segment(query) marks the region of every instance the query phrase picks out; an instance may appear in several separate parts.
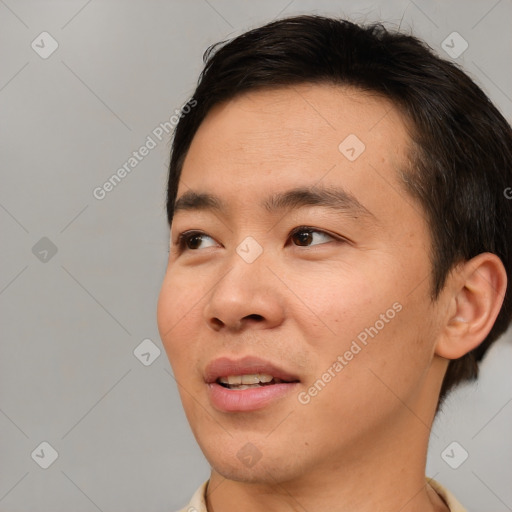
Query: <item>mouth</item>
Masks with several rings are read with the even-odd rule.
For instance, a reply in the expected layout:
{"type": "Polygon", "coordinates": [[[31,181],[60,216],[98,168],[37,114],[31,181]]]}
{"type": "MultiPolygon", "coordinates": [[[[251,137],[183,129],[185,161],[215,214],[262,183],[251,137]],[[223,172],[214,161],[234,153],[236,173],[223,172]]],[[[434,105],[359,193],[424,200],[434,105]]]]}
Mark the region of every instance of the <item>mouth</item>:
{"type": "Polygon", "coordinates": [[[254,357],[247,357],[240,359],[220,358],[213,361],[205,368],[205,381],[208,387],[208,395],[213,408],[223,412],[247,412],[265,408],[277,401],[286,397],[301,382],[298,377],[270,362],[254,357]]]}
{"type": "Polygon", "coordinates": [[[297,381],[286,381],[268,374],[261,374],[256,374],[232,375],[225,377],[220,377],[215,381],[220,385],[231,390],[241,390],[250,389],[284,383],[299,382],[297,381]]]}

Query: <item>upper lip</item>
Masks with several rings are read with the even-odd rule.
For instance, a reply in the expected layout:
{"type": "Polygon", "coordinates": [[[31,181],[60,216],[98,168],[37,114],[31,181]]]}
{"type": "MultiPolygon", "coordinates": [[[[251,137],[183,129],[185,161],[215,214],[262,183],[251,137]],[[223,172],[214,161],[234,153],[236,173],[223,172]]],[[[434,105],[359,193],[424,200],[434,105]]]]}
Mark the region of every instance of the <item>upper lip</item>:
{"type": "Polygon", "coordinates": [[[247,356],[239,359],[232,359],[228,357],[221,357],[210,362],[205,369],[204,375],[206,383],[214,383],[218,378],[233,375],[268,374],[287,382],[291,382],[300,380],[297,376],[281,368],[270,362],[254,356],[247,356]]]}

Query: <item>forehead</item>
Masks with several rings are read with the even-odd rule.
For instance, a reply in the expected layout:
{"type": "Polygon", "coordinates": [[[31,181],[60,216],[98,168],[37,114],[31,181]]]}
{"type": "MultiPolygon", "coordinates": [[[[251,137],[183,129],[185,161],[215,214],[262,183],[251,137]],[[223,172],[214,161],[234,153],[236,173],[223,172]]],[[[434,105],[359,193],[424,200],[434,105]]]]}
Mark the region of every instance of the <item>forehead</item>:
{"type": "MultiPolygon", "coordinates": [[[[399,171],[405,167],[407,149],[410,141],[406,124],[396,108],[388,101],[380,97],[354,89],[324,84],[307,84],[246,93],[212,108],[195,135],[184,163],[177,194],[178,198],[188,191],[214,193],[230,204],[245,208],[251,201],[263,205],[272,191],[277,192],[299,187],[342,188],[357,199],[362,205],[389,206],[390,195],[410,204],[412,200],[407,195],[399,178],[399,171]]],[[[403,214],[399,207],[395,214],[403,214]]]]}

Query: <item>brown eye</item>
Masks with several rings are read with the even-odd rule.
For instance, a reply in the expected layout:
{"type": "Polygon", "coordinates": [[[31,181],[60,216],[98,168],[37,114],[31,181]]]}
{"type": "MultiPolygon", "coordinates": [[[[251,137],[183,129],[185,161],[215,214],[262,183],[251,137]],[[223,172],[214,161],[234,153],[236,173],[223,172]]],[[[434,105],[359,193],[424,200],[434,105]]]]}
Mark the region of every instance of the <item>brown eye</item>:
{"type": "Polygon", "coordinates": [[[334,237],[320,230],[315,229],[307,227],[299,227],[293,231],[290,238],[294,241],[295,244],[299,246],[306,247],[312,245],[320,245],[317,243],[311,243],[319,238],[315,234],[321,237],[326,237],[329,241],[334,240],[334,237]]]}
{"type": "Polygon", "coordinates": [[[304,231],[299,231],[292,234],[292,238],[295,243],[300,246],[306,246],[312,241],[313,237],[311,233],[307,231],[303,230],[304,231]]]}
{"type": "Polygon", "coordinates": [[[201,248],[201,243],[206,239],[214,240],[209,236],[200,232],[184,232],[179,235],[177,243],[180,251],[192,250],[196,250],[201,248]]]}
{"type": "Polygon", "coordinates": [[[202,235],[193,235],[189,237],[184,241],[188,249],[196,249],[199,247],[202,240],[202,235]]]}

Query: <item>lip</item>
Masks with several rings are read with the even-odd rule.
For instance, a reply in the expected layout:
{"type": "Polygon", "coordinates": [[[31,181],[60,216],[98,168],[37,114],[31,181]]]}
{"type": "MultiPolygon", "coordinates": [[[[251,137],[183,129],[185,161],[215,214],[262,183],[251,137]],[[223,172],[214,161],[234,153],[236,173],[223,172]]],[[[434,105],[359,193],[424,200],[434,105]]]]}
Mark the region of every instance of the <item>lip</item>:
{"type": "Polygon", "coordinates": [[[222,412],[248,412],[262,409],[279,399],[283,398],[292,391],[299,384],[300,378],[270,362],[257,357],[247,356],[240,359],[233,359],[226,357],[222,357],[213,361],[206,366],[204,376],[207,386],[209,399],[213,407],[222,412]],[[257,373],[269,374],[286,382],[242,390],[231,390],[222,386],[216,382],[218,378],[233,375],[255,374],[257,373]]]}
{"type": "Polygon", "coordinates": [[[256,374],[257,373],[268,374],[285,381],[296,381],[300,379],[295,375],[287,371],[270,362],[254,356],[247,356],[240,359],[233,359],[226,357],[222,357],[214,360],[206,366],[204,375],[206,384],[214,383],[220,377],[225,377],[231,375],[256,374]]]}

